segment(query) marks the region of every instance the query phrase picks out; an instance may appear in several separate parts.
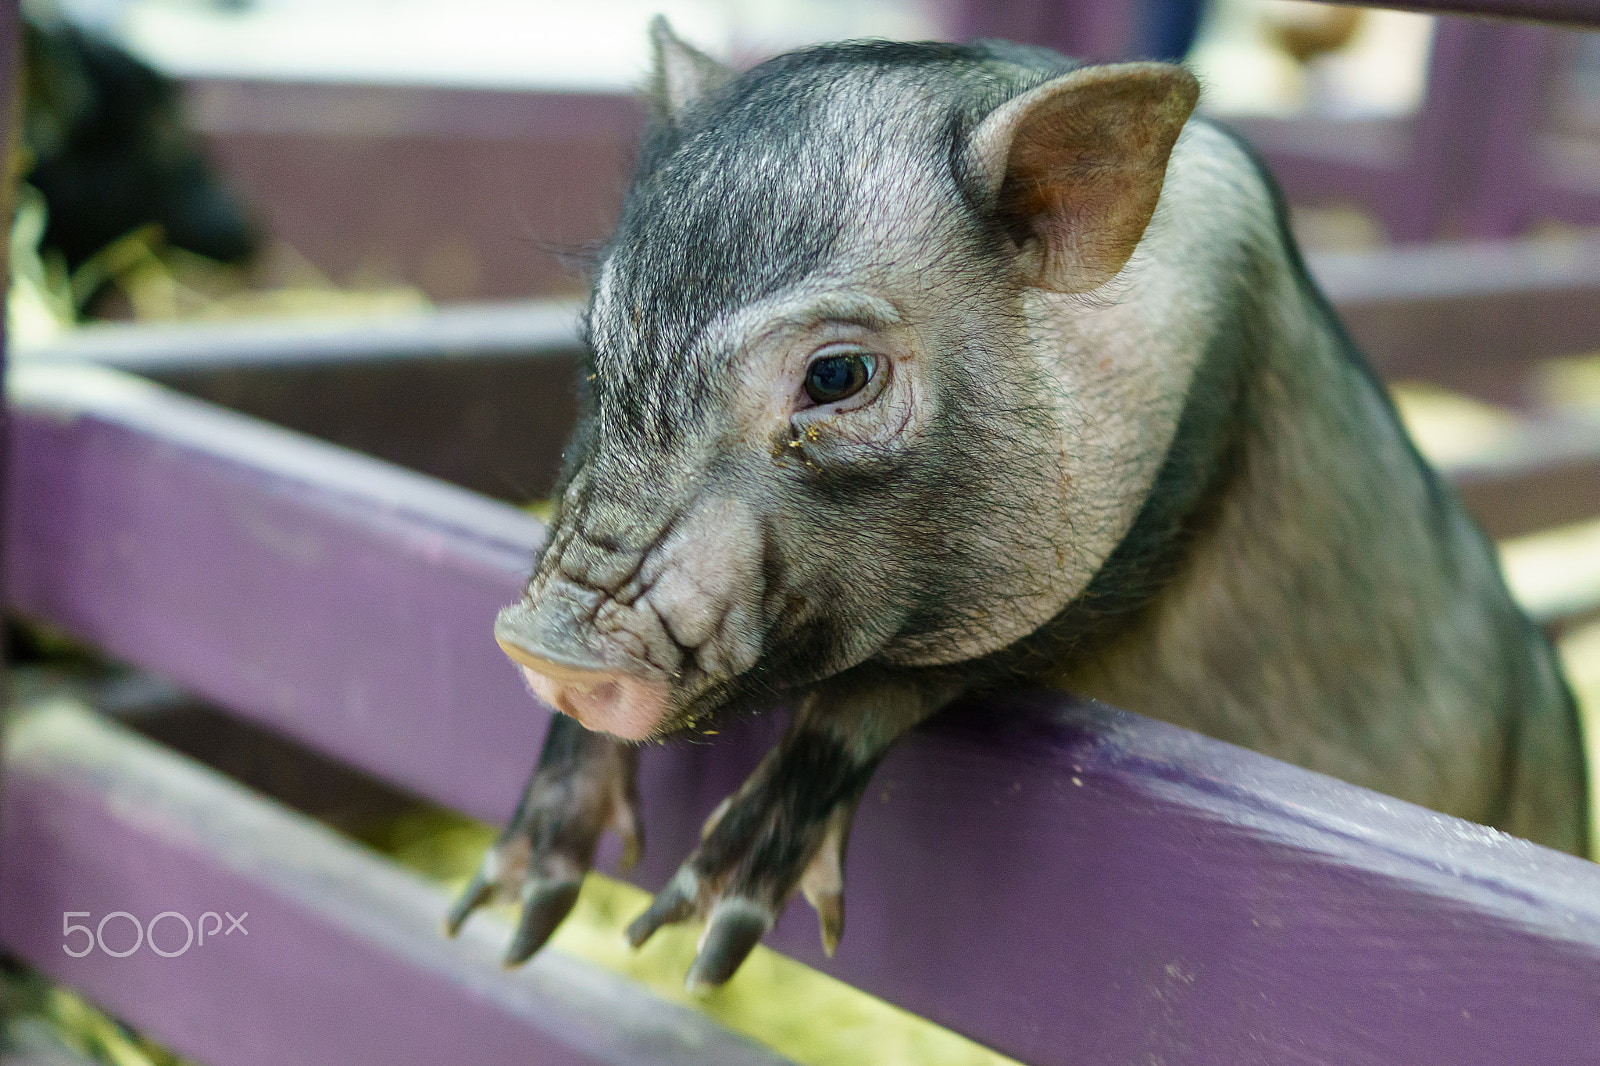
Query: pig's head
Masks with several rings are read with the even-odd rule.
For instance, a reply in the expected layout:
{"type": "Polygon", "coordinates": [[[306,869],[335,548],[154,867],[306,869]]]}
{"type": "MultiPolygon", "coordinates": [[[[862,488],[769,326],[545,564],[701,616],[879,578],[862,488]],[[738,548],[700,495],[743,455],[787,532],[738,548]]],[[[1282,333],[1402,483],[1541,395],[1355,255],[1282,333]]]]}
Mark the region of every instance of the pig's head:
{"type": "Polygon", "coordinates": [[[1196,99],[1195,80],[1179,68],[1145,63],[1035,74],[982,47],[876,44],[831,46],[780,57],[736,76],[656,25],[653,125],[617,231],[602,259],[586,320],[589,353],[581,424],[570,446],[548,542],[520,601],[500,613],[495,636],[541,698],[591,728],[634,740],[664,735],[730,706],[751,706],[868,663],[901,667],[956,663],[987,655],[1033,632],[1079,594],[1104,556],[1084,551],[1085,532],[1106,521],[1094,487],[1073,483],[1073,410],[1087,399],[1066,394],[1045,353],[1060,348],[1027,293],[1091,293],[1122,271],[1153,214],[1171,148],[1196,99]]]}

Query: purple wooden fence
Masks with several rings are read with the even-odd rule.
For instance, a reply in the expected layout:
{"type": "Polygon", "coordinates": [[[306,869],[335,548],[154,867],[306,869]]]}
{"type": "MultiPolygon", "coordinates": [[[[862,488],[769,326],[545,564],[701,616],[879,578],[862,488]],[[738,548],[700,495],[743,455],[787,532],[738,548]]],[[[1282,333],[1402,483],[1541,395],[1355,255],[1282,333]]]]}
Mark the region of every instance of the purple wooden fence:
{"type": "MultiPolygon", "coordinates": [[[[836,957],[821,956],[811,916],[798,906],[772,934],[778,948],[1016,1057],[1035,1063],[1590,1063],[1600,1054],[1600,867],[1128,714],[1038,694],[955,708],[912,736],[883,766],[860,813],[849,860],[850,928],[836,957]]],[[[495,821],[507,815],[547,721],[487,637],[495,609],[514,596],[542,529],[519,511],[422,476],[217,409],[106,369],[32,364],[14,373],[3,577],[9,603],[388,781],[495,821]]],[[[775,1062],[762,1050],[554,953],[513,978],[496,974],[482,925],[458,946],[429,933],[446,903],[440,895],[313,827],[106,725],[58,710],[25,721],[7,765],[0,843],[0,940],[211,1066],[276,1062],[497,1062],[775,1062]],[[253,938],[175,959],[64,954],[61,912],[251,910],[253,938]]],[[[650,750],[641,780],[652,850],[635,878],[657,888],[695,838],[702,817],[752,766],[774,724],[760,719],[708,745],[650,750]]],[[[1487,0],[1450,9],[1574,19],[1593,16],[1560,0],[1487,0]]],[[[1367,293],[1372,320],[1419,324],[1417,303],[1367,293]]],[[[1549,335],[1587,323],[1580,296],[1549,335]]],[[[1576,288],[1554,284],[1547,307],[1566,307],[1576,288]]]]}
{"type": "Polygon", "coordinates": [[[208,1066],[324,1066],[537,1062],[554,1066],[635,1066],[639,1063],[781,1065],[785,1061],[696,1013],[640,994],[627,981],[553,952],[512,976],[496,965],[506,927],[481,924],[457,942],[441,936],[438,921],[448,901],[439,888],[167,751],[71,705],[56,703],[27,714],[15,728],[6,782],[0,914],[7,946],[208,1066]],[[94,929],[119,911],[145,923],[169,911],[137,950],[131,919],[118,917],[98,929],[107,949],[86,951],[85,933],[63,934],[65,920],[94,929]]]}
{"type": "MultiPolygon", "coordinates": [[[[0,144],[3,148],[5,169],[0,181],[0,218],[10,221],[13,215],[14,177],[14,118],[17,112],[15,96],[20,81],[18,77],[19,31],[19,4],[14,0],[0,0],[0,144]]],[[[3,382],[8,360],[9,339],[6,335],[4,316],[0,314],[0,566],[3,566],[8,529],[4,517],[6,505],[9,501],[8,483],[10,426],[8,406],[5,402],[3,382]]],[[[7,713],[9,701],[9,680],[7,674],[7,651],[0,641],[0,716],[7,713]]],[[[10,292],[9,242],[6,249],[0,251],[0,291],[10,292]]],[[[0,853],[0,878],[8,869],[5,856],[0,853]]],[[[8,827],[0,821],[0,833],[8,827]]]]}
{"type": "MultiPolygon", "coordinates": [[[[895,752],[875,780],[851,843],[850,929],[835,959],[821,956],[811,915],[796,907],[773,932],[776,947],[1018,1058],[1035,1063],[1404,1061],[1582,1063],[1600,1046],[1600,868],[1137,717],[1055,696],[1017,699],[950,712],[895,752]]],[[[539,525],[508,507],[95,368],[24,367],[16,380],[14,549],[6,575],[12,603],[415,792],[495,820],[509,812],[545,721],[485,636],[495,608],[515,594],[539,525]]],[[[751,765],[772,722],[756,722],[713,747],[677,746],[647,752],[642,779],[652,850],[635,877],[656,888],[695,838],[700,819],[751,765]]],[[[57,957],[52,968],[160,1033],[182,986],[141,982],[57,957]]],[[[55,950],[54,898],[41,910],[36,880],[0,884],[0,936],[35,953],[55,950]]],[[[61,807],[39,775],[12,772],[9,833],[32,850],[76,829],[28,826],[61,807]]],[[[74,885],[74,862],[104,907],[107,861],[56,850],[59,885],[74,885]]],[[[321,973],[334,973],[350,942],[295,933],[295,952],[321,973]]],[[[429,1025],[470,1055],[472,1027],[441,1012],[429,1025]]],[[[242,984],[280,982],[272,954],[242,984]]]]}
{"type": "Polygon", "coordinates": [[[1339,120],[1319,117],[1241,120],[1236,124],[1260,146],[1293,202],[1312,204],[1328,201],[1357,204],[1382,221],[1391,240],[1420,242],[1445,236],[1501,238],[1517,235],[1541,219],[1581,224],[1600,223],[1600,169],[1580,155],[1555,166],[1545,132],[1560,40],[1548,27],[1474,19],[1444,19],[1436,26],[1425,98],[1416,115],[1390,119],[1339,120]]]}
{"type": "MultiPolygon", "coordinates": [[[[1584,27],[1600,27],[1600,8],[1591,0],[1383,0],[1382,3],[1362,5],[1415,11],[1438,15],[1456,15],[1487,16],[1584,27]]],[[[1344,4],[1347,0],[1330,0],[1344,4]]]]}

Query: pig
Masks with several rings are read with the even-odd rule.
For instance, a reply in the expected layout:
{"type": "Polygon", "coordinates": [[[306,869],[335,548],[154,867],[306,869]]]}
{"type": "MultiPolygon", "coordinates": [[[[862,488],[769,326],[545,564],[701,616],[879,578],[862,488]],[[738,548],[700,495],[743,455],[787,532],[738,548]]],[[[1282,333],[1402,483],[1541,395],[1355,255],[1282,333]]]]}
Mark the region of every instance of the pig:
{"type": "Polygon", "coordinates": [[[493,634],[539,700],[560,711],[513,819],[446,920],[452,930],[489,897],[518,898],[524,909],[507,961],[529,958],[569,911],[604,830],[637,849],[636,745],[790,699],[795,710],[780,741],[709,821],[702,841],[627,933],[636,946],[668,922],[706,921],[689,985],[725,982],[798,890],[815,908],[830,953],[843,931],[843,864],[853,813],[875,768],[897,738],[956,697],[1005,685],[1061,687],[1571,852],[1583,850],[1587,788],[1575,707],[1550,645],[1508,596],[1492,545],[1411,444],[1388,397],[1305,270],[1272,179],[1237,136],[1193,115],[1198,83],[1184,68],[1149,61],[1087,67],[1049,51],[1002,43],[841,43],[785,54],[737,75],[654,23],[651,126],[615,234],[600,256],[587,318],[581,419],[566,455],[548,538],[521,598],[498,615],[493,634]]]}

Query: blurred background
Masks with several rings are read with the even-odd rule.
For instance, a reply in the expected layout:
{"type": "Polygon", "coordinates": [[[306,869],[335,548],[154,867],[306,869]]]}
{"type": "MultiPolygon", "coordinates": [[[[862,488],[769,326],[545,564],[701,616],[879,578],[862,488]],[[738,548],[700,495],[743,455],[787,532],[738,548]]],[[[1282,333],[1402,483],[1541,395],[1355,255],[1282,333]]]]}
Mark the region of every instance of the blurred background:
{"type": "MultiPolygon", "coordinates": [[[[20,195],[12,230],[8,337],[19,359],[101,360],[215,402],[537,509],[570,419],[570,363],[508,360],[539,347],[571,359],[571,307],[586,291],[579,261],[612,227],[639,133],[648,18],[664,12],[686,39],[740,66],[805,43],[846,38],[1013,38],[1091,59],[1181,59],[1203,80],[1202,108],[1256,142],[1283,185],[1312,268],[1390,384],[1413,432],[1499,542],[1515,593],[1557,640],[1587,708],[1600,707],[1600,32],[1275,0],[304,0],[36,0],[27,3],[20,195]]],[[[148,683],[158,712],[124,716],[142,731],[238,777],[441,883],[459,882],[477,861],[491,829],[338,768],[295,770],[322,757],[148,683]],[[327,796],[365,797],[336,811],[327,796]]],[[[999,1057],[767,952],[707,1011],[802,1062],[997,1064],[999,1057]]],[[[42,1019],[82,1057],[129,1066],[179,1060],[14,960],[0,960],[0,1008],[42,1019]]],[[[557,945],[680,1000],[678,961],[653,965],[618,950],[614,927],[642,903],[636,890],[595,877],[557,945]]],[[[37,619],[12,627],[19,658],[122,684],[138,679],[37,619]]]]}
{"type": "MultiPolygon", "coordinates": [[[[1233,122],[1262,147],[1295,205],[1298,230],[1308,249],[1362,249],[1393,242],[1545,235],[1600,224],[1600,35],[1535,26],[1271,0],[598,0],[580,5],[529,0],[36,0],[25,5],[31,24],[54,36],[54,63],[30,82],[30,145],[39,156],[75,122],[146,124],[124,147],[151,166],[177,132],[137,114],[83,116],[127,92],[102,68],[67,91],[62,26],[170,80],[171,92],[141,89],[144,107],[170,107],[232,205],[189,205],[208,224],[164,214],[100,227],[107,245],[151,221],[141,245],[161,255],[165,245],[247,266],[222,273],[188,255],[168,256],[163,276],[135,246],[101,258],[76,287],[77,311],[140,319],[318,308],[313,290],[354,290],[384,301],[459,301],[581,293],[583,282],[558,255],[604,237],[612,221],[641,116],[632,94],[646,66],[644,23],[663,10],[686,38],[740,65],[803,43],[860,36],[963,39],[987,35],[1041,43],[1087,58],[1182,57],[1203,78],[1203,110],[1233,122]],[[298,301],[241,294],[300,289],[298,301]]],[[[82,237],[64,252],[72,271],[92,252],[82,237]]],[[[62,317],[61,262],[46,268],[62,317]]],[[[49,314],[18,326],[48,330],[49,314]]],[[[153,185],[147,204],[172,194],[153,185]]]]}

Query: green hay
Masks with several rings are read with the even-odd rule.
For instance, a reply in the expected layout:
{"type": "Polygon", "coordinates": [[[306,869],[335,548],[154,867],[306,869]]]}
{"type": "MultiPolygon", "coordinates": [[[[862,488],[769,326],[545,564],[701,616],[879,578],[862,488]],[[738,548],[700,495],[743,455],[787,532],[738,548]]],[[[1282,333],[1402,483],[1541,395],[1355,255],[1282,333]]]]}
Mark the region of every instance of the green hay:
{"type": "Polygon", "coordinates": [[[251,269],[223,264],[169,245],[159,225],[148,225],[129,232],[103,248],[70,273],[60,253],[40,247],[48,222],[46,202],[38,191],[22,183],[9,239],[10,285],[5,311],[9,342],[23,346],[44,343],[80,325],[89,315],[90,300],[106,289],[118,293],[134,321],[151,322],[261,318],[380,316],[428,308],[428,298],[416,287],[385,279],[334,281],[286,244],[274,241],[251,269]],[[274,278],[272,285],[258,284],[265,275],[274,278]]]}
{"type": "Polygon", "coordinates": [[[53,984],[34,971],[8,968],[0,980],[3,1015],[12,1025],[27,1020],[39,1022],[65,1047],[88,1061],[106,1066],[194,1066],[188,1061],[156,1045],[67,989],[53,984]]]}
{"type": "Polygon", "coordinates": [[[1600,623],[1594,623],[1576,630],[1563,637],[1558,644],[1564,667],[1578,701],[1591,780],[1590,857],[1600,859],[1600,781],[1595,780],[1600,766],[1600,623]]]}

